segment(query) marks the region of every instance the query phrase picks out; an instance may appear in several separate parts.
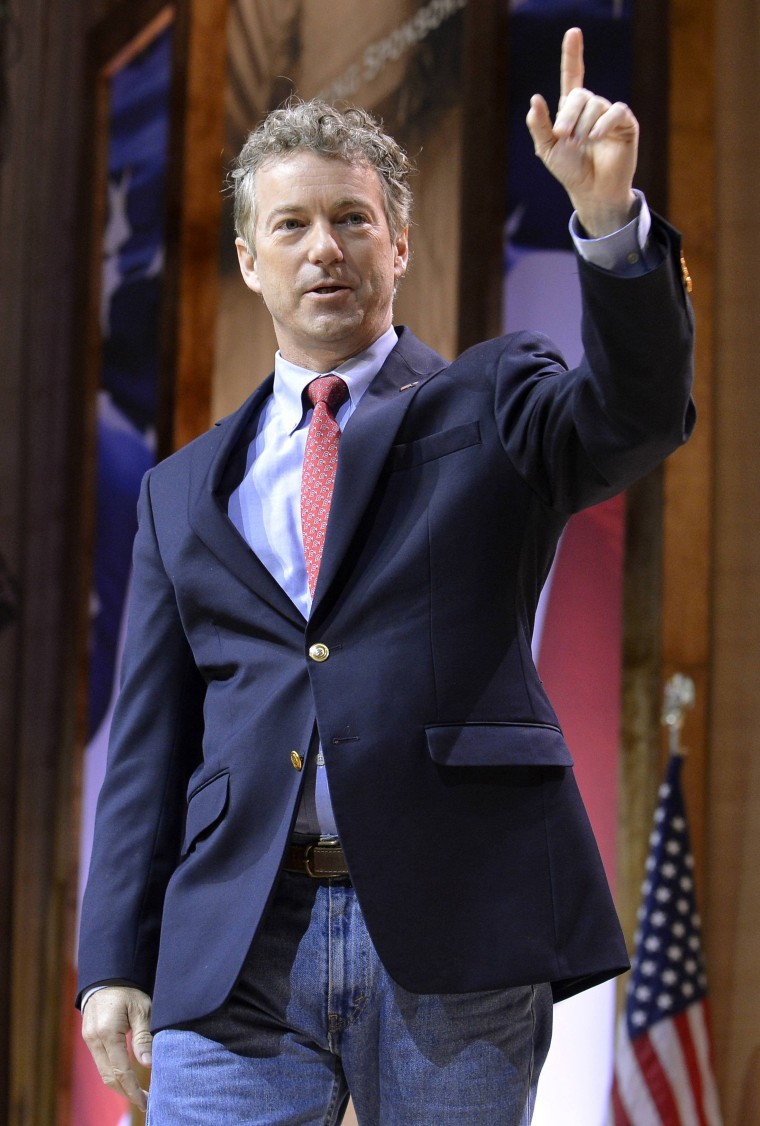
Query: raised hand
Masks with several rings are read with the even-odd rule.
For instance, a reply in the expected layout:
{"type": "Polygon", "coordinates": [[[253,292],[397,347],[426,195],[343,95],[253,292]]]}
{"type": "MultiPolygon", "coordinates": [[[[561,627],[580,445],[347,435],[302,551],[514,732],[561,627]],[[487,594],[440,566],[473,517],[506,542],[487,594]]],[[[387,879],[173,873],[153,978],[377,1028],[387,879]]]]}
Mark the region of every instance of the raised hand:
{"type": "Polygon", "coordinates": [[[553,124],[545,98],[537,94],[532,97],[527,122],[534,144],[535,152],[568,193],[582,225],[591,237],[599,237],[613,232],[629,221],[633,201],[632,182],[636,166],[639,128],[637,120],[627,105],[620,102],[612,103],[584,88],[583,36],[579,28],[567,30],[563,39],[561,63],[561,93],[557,115],[553,124]]]}

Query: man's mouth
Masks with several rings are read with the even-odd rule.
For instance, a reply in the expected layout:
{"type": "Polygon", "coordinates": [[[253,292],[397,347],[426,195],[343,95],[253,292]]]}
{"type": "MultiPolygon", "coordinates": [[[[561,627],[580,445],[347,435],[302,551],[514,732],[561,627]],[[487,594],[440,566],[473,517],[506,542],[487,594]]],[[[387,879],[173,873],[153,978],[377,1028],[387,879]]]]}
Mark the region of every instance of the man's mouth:
{"type": "Polygon", "coordinates": [[[320,295],[329,295],[347,290],[350,287],[339,283],[329,283],[324,285],[314,287],[308,291],[308,292],[320,295]]]}

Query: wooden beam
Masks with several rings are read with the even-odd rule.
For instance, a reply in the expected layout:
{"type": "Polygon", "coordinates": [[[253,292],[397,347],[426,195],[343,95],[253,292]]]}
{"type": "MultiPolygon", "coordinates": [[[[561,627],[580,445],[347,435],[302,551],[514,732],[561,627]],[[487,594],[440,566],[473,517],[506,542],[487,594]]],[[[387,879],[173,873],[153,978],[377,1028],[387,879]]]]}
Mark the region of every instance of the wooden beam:
{"type": "Polygon", "coordinates": [[[696,355],[695,392],[699,418],[693,439],[666,463],[664,478],[662,666],[663,684],[675,671],[690,675],[696,684],[697,704],[688,717],[681,738],[689,753],[684,770],[684,790],[689,819],[700,900],[704,903],[707,805],[709,682],[711,644],[714,450],[713,446],[714,314],[716,200],[713,41],[713,0],[670,0],[670,144],[668,149],[670,217],[684,235],[684,250],[693,282],[692,298],[698,327],[696,355]]]}
{"type": "Polygon", "coordinates": [[[178,6],[178,49],[172,117],[177,127],[171,141],[168,212],[165,345],[164,415],[171,420],[170,429],[159,436],[159,455],[163,455],[183,445],[209,427],[219,270],[219,230],[224,173],[221,157],[224,141],[228,0],[183,0],[178,6]]]}
{"type": "Polygon", "coordinates": [[[506,212],[508,106],[507,59],[508,48],[506,6],[498,0],[477,0],[465,8],[462,66],[462,112],[460,234],[458,352],[502,332],[503,234],[506,212]]]}
{"type": "MultiPolygon", "coordinates": [[[[632,942],[659,778],[662,584],[663,520],[663,470],[658,469],[632,487],[626,495],[626,533],[623,621],[623,664],[618,811],[618,858],[615,897],[627,941],[632,942]]],[[[668,169],[661,157],[668,138],[668,0],[652,0],[646,5],[634,5],[632,21],[632,74],[630,100],[642,128],[635,185],[645,192],[651,207],[668,214],[668,169]]]]}
{"type": "Polygon", "coordinates": [[[643,129],[637,182],[653,205],[683,231],[685,251],[696,287],[692,296],[697,318],[696,388],[699,422],[693,439],[658,471],[629,492],[626,561],[624,680],[620,800],[618,903],[627,937],[633,934],[657,789],[667,755],[667,739],[659,724],[664,684],[677,671],[694,678],[698,705],[687,717],[681,739],[690,752],[683,775],[700,897],[704,889],[711,591],[713,450],[712,445],[713,303],[715,190],[713,170],[714,144],[712,112],[713,89],[710,0],[698,0],[698,10],[681,0],[654,0],[651,4],[636,6],[634,16],[634,73],[632,101],[643,129]]]}

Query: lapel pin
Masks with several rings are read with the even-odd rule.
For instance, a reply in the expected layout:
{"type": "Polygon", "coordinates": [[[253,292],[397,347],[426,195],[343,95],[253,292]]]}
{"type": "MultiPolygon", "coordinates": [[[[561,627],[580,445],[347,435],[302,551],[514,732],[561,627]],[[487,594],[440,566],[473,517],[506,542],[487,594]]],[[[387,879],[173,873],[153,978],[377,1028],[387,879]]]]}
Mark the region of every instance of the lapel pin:
{"type": "Polygon", "coordinates": [[[689,272],[685,257],[681,253],[680,261],[683,283],[688,293],[691,294],[693,287],[692,279],[689,272]]]}
{"type": "Polygon", "coordinates": [[[414,381],[416,382],[409,383],[399,387],[399,392],[402,392],[417,386],[419,381],[414,381]]]}

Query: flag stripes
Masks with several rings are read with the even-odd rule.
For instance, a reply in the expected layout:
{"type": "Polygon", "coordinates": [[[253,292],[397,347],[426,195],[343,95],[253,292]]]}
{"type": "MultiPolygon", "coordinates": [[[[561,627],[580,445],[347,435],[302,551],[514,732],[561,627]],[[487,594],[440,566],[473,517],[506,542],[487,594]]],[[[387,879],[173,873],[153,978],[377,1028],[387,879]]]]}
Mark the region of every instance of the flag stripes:
{"type": "Polygon", "coordinates": [[[612,1123],[616,1126],[722,1126],[722,1122],[710,1051],[709,1012],[706,1001],[700,1001],[672,1019],[663,1020],[649,1032],[638,1035],[632,1043],[628,1036],[624,1017],[620,1022],[616,1052],[616,1070],[612,1094],[612,1123]]]}

